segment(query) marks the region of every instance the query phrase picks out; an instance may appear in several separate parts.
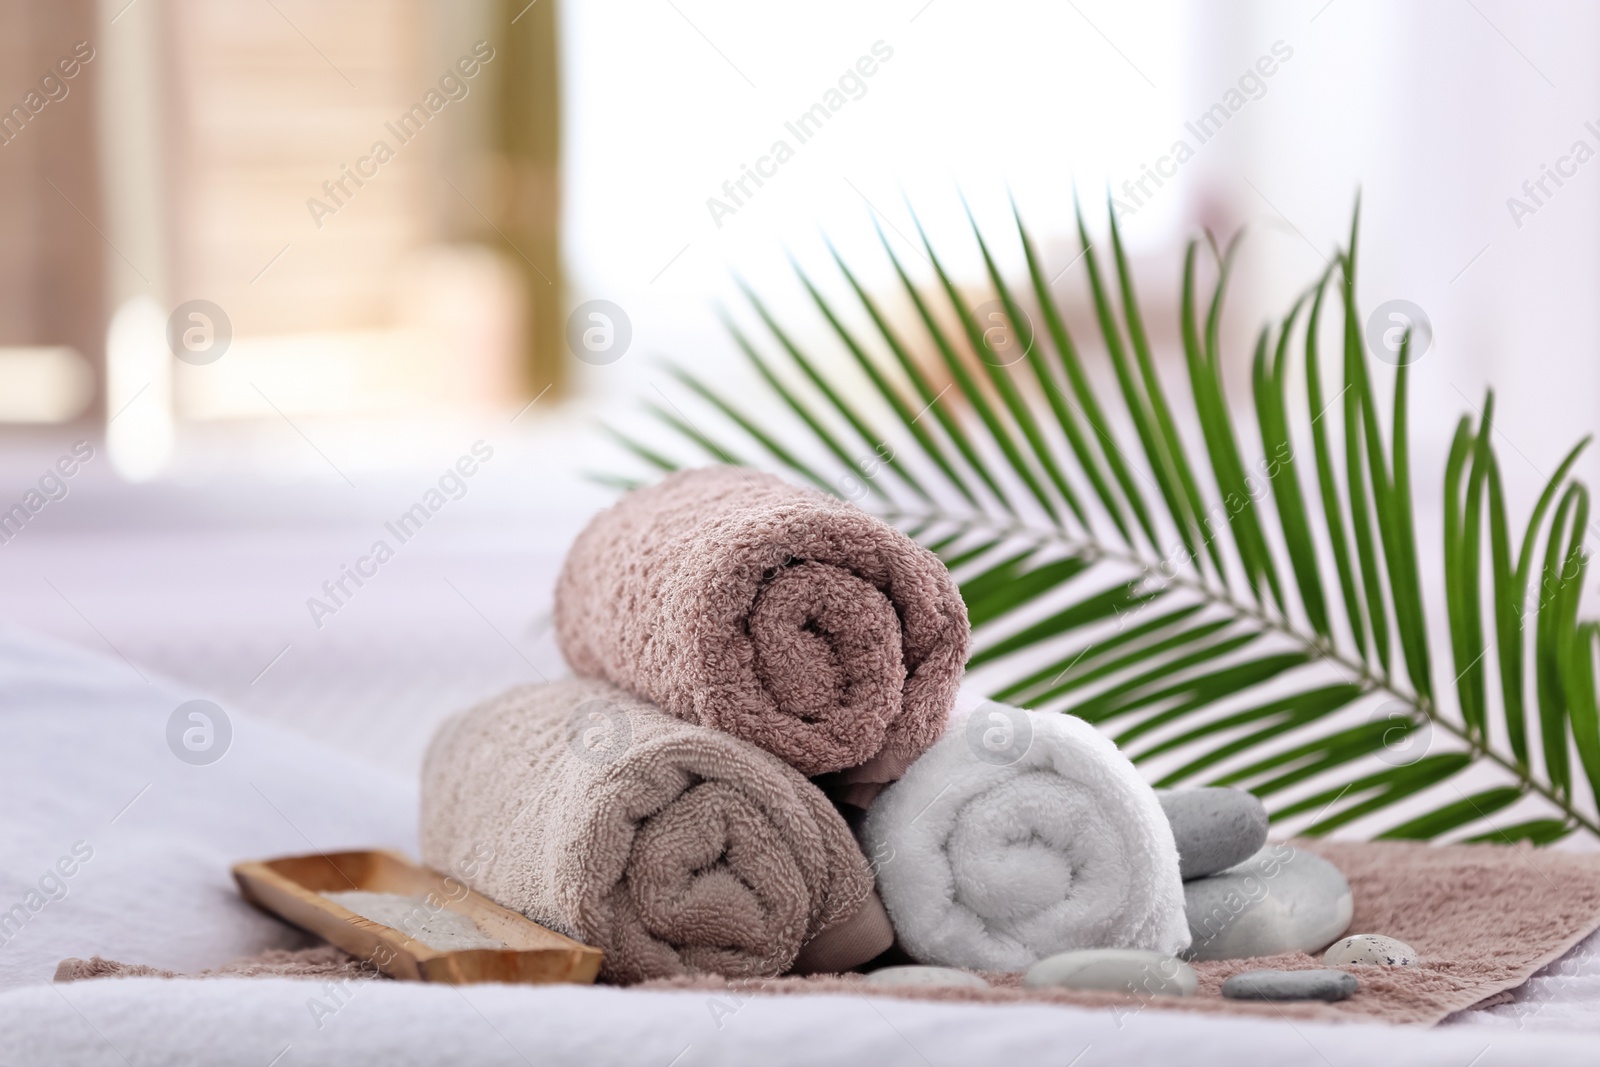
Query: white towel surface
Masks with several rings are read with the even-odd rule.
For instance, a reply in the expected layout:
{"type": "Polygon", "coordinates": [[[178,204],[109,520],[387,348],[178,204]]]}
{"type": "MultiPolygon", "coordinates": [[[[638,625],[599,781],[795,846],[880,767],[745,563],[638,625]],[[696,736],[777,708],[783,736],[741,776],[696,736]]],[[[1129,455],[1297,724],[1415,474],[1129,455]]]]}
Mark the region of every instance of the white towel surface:
{"type": "Polygon", "coordinates": [[[903,949],[923,963],[1002,971],[1018,971],[1053,953],[1082,948],[1134,948],[1176,953],[1190,944],[1172,831],[1152,790],[1112,742],[1082,720],[1067,715],[1035,712],[962,698],[948,733],[875,801],[864,826],[864,842],[878,872],[880,891],[903,949]]]}

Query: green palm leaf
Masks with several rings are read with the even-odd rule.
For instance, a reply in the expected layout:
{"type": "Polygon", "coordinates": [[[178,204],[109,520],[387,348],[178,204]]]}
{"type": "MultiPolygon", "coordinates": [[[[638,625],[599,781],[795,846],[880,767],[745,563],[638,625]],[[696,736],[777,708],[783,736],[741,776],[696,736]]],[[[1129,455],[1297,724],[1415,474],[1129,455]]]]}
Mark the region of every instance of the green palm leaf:
{"type": "MultiPolygon", "coordinates": [[[[1579,829],[1600,837],[1600,622],[1580,617],[1589,493],[1570,476],[1582,442],[1558,465],[1516,541],[1494,448],[1492,394],[1478,417],[1461,419],[1437,493],[1445,517],[1442,554],[1418,546],[1409,421],[1411,337],[1393,373],[1367,359],[1356,300],[1357,234],[1282,318],[1256,335],[1247,405],[1226,396],[1221,326],[1235,241],[1208,266],[1191,242],[1182,271],[1177,329],[1181,372],[1164,371],[1152,346],[1114,214],[1107,249],[1093,240],[1079,210],[1076,230],[1104,377],[1076,342],[1035,245],[1012,204],[1026,280],[1017,287],[1001,271],[1001,244],[972,225],[979,275],[1025,352],[1004,360],[977,308],[917,222],[934,285],[920,288],[877,230],[912,320],[902,325],[829,246],[848,292],[872,326],[861,331],[818,279],[795,266],[800,282],[847,361],[818,359],[754,291],[745,293],[765,341],[730,319],[733,339],[793,428],[681,367],[671,372],[706,418],[691,418],[672,401],[646,406],[661,435],[610,431],[622,452],[654,474],[704,460],[768,466],[857,501],[937,552],[958,580],[974,629],[973,677],[998,699],[1075,714],[1099,725],[1161,784],[1236,784],[1271,800],[1273,817],[1309,834],[1356,827],[1378,837],[1551,842],[1579,829]],[[1431,647],[1425,589],[1442,590],[1447,656],[1431,647]],[[1336,367],[1321,359],[1329,325],[1338,334],[1336,367]],[[1388,417],[1377,401],[1381,386],[1393,389],[1388,417]],[[1304,374],[1303,406],[1288,385],[1304,374]],[[1451,665],[1440,687],[1435,660],[1451,665]]],[[[649,475],[610,474],[611,484],[630,485],[649,475]]]]}

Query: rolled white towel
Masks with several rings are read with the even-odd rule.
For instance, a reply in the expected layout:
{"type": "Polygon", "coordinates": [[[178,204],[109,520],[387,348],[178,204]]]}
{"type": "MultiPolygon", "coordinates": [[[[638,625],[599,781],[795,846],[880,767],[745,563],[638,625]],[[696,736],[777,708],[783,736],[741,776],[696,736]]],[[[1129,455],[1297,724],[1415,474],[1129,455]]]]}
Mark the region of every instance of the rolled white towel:
{"type": "Polygon", "coordinates": [[[1190,944],[1176,849],[1170,826],[1154,792],[1112,742],[1082,720],[1066,714],[1032,712],[988,701],[961,701],[948,732],[873,803],[864,825],[864,844],[877,870],[879,888],[902,947],[920,963],[1015,972],[1057,952],[1091,948],[1125,948],[1177,953],[1190,944]]]}

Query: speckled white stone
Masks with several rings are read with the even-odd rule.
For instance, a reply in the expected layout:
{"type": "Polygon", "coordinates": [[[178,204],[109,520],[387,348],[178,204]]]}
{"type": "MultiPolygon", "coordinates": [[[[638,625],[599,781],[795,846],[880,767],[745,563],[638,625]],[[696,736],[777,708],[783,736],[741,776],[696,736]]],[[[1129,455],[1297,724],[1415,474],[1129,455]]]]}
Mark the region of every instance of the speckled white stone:
{"type": "Polygon", "coordinates": [[[883,968],[866,975],[863,980],[865,984],[882,987],[916,988],[939,987],[954,987],[987,988],[990,983],[976,974],[952,968],[920,965],[905,965],[883,968]]]}
{"type": "Polygon", "coordinates": [[[1094,949],[1062,952],[1039,961],[1028,969],[1023,980],[1024,986],[1032,988],[1053,987],[1127,992],[1137,996],[1156,995],[1189,996],[1194,994],[1198,985],[1197,976],[1191,967],[1176,958],[1154,951],[1119,949],[1094,949]]]}
{"type": "Polygon", "coordinates": [[[1243,863],[1220,873],[1184,883],[1186,910],[1192,938],[1191,948],[1183,954],[1186,959],[1212,960],[1257,957],[1292,951],[1319,952],[1346,932],[1353,915],[1353,900],[1348,882],[1335,866],[1318,856],[1274,842],[1243,863]]]}
{"type": "Polygon", "coordinates": [[[1377,934],[1362,934],[1342,938],[1329,947],[1323,958],[1323,962],[1335,968],[1355,964],[1367,964],[1387,966],[1412,966],[1418,962],[1418,954],[1409,945],[1389,936],[1377,934]]]}

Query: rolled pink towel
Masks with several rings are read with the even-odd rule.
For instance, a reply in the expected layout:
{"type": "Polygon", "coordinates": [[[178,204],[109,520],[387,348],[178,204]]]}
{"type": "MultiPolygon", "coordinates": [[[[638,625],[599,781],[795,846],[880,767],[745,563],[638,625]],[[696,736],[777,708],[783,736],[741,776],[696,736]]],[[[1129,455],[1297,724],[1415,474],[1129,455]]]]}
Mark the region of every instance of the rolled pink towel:
{"type": "Polygon", "coordinates": [[[673,473],[654,486],[635,490],[592,520],[573,545],[557,584],[555,627],[562,652],[577,675],[607,680],[647,698],[672,715],[733,734],[771,752],[808,776],[850,770],[850,781],[889,781],[940,737],[953,704],[968,650],[969,625],[959,590],[938,558],[899,531],[844,501],[744,468],[714,467],[673,473]]]}
{"type": "Polygon", "coordinates": [[[789,971],[840,971],[862,964],[888,948],[894,937],[866,860],[843,819],[817,787],[772,755],[721,732],[681,721],[603,682],[571,679],[546,685],[520,687],[444,721],[430,744],[422,767],[420,836],[424,863],[455,874],[488,898],[603,951],[602,977],[620,984],[678,975],[773,976],[789,971]]]}

